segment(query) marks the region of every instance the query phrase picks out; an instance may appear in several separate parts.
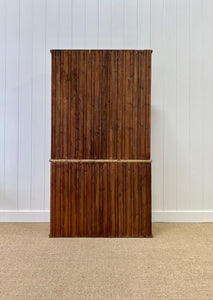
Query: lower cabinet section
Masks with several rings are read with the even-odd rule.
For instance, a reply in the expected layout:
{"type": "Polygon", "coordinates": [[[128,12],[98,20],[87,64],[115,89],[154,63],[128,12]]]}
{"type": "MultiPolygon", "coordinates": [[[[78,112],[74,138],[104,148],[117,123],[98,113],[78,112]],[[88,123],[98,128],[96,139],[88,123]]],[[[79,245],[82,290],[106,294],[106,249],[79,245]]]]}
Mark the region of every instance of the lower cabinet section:
{"type": "Polygon", "coordinates": [[[118,162],[51,162],[51,206],[50,229],[50,237],[152,237],[151,224],[151,163],[147,162],[118,162]]]}

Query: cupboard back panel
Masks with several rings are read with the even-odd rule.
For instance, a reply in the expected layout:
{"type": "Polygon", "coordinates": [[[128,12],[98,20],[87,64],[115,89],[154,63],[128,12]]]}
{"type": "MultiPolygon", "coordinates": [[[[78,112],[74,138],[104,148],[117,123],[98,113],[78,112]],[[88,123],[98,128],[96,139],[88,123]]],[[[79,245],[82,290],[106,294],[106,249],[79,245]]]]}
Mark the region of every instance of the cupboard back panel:
{"type": "Polygon", "coordinates": [[[61,158],[68,159],[150,159],[150,105],[151,61],[151,50],[52,50],[52,134],[51,157],[53,159],[61,158]]]}
{"type": "Polygon", "coordinates": [[[56,162],[51,164],[51,221],[50,236],[59,237],[140,237],[151,237],[151,164],[139,162],[130,163],[112,162],[99,163],[76,162],[56,162]]]}

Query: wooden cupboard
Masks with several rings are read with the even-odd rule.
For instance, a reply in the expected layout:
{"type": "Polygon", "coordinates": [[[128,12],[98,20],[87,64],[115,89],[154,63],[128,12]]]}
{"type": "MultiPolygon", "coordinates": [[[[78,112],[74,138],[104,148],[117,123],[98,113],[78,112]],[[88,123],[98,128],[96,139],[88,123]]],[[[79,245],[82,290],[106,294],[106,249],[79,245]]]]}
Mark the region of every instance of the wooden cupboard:
{"type": "Polygon", "coordinates": [[[51,182],[50,237],[151,237],[151,171],[150,148],[151,92],[151,50],[51,50],[52,60],[52,106],[51,110],[52,121],[51,144],[51,182]]]}

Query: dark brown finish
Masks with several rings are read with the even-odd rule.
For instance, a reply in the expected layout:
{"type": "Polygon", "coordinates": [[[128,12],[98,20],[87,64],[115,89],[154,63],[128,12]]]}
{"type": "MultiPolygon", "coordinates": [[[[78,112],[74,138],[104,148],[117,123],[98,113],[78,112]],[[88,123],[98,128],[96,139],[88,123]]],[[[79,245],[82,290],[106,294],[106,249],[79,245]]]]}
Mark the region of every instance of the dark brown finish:
{"type": "Polygon", "coordinates": [[[63,158],[84,159],[88,158],[101,159],[150,159],[150,92],[151,50],[145,50],[143,51],[135,50],[55,50],[52,53],[52,140],[51,159],[63,158]]]}
{"type": "Polygon", "coordinates": [[[80,236],[109,237],[149,237],[152,235],[151,230],[151,199],[150,195],[151,191],[151,163],[122,163],[118,162],[100,163],[68,163],[51,163],[51,223],[50,236],[59,237],[80,236]]]}
{"type": "Polygon", "coordinates": [[[52,114],[51,169],[51,202],[50,237],[151,237],[151,172],[150,149],[150,125],[151,111],[150,107],[151,71],[151,50],[52,50],[52,114]]]}

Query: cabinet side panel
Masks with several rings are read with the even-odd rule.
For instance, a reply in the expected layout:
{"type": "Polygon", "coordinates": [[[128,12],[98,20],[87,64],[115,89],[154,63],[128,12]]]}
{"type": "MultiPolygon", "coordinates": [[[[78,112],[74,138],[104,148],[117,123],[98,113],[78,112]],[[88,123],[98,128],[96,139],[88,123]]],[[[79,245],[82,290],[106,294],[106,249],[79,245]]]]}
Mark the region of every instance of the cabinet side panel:
{"type": "Polygon", "coordinates": [[[145,134],[146,138],[146,154],[144,157],[144,159],[150,159],[151,151],[151,53],[149,50],[146,55],[146,100],[145,104],[146,116],[146,130],[145,134]]]}
{"type": "Polygon", "coordinates": [[[52,53],[51,58],[51,95],[51,158],[54,158],[55,156],[55,112],[55,105],[56,87],[55,80],[56,72],[56,68],[55,53],[52,53]]]}

